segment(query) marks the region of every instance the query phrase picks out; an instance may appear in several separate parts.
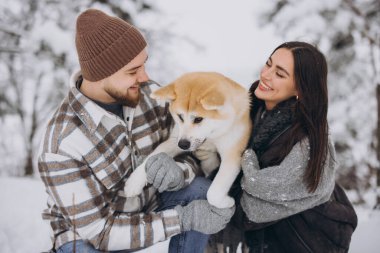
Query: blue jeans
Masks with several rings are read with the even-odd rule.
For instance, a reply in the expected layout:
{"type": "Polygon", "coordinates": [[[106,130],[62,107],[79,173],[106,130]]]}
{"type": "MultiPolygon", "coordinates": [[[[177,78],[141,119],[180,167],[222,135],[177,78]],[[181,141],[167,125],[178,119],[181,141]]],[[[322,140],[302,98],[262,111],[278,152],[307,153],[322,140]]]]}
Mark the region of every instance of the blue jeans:
{"type": "MultiPolygon", "coordinates": [[[[75,243],[75,253],[103,253],[103,251],[100,251],[94,248],[91,244],[86,242],[82,240],[77,240],[75,243]]],[[[59,253],[73,253],[74,251],[74,243],[73,241],[71,242],[66,243],[59,248],[56,252],[59,253]]],[[[127,251],[125,251],[110,251],[113,253],[123,253],[127,251]]]]}
{"type": "MultiPolygon", "coordinates": [[[[178,205],[185,206],[193,200],[202,199],[206,199],[208,189],[212,181],[203,177],[196,177],[190,185],[178,191],[174,192],[163,192],[160,196],[161,201],[161,205],[157,209],[157,211],[161,211],[167,209],[171,209],[178,205]]],[[[171,238],[169,245],[169,253],[203,253],[206,246],[210,236],[196,231],[189,231],[177,235],[171,238]]]]}
{"type": "MultiPolygon", "coordinates": [[[[202,199],[206,199],[207,191],[211,183],[211,180],[201,177],[196,177],[190,185],[178,191],[172,192],[164,192],[159,195],[160,199],[160,205],[156,211],[160,211],[173,208],[177,205],[186,205],[193,200],[202,199]]],[[[209,236],[196,231],[187,231],[172,237],[169,244],[169,253],[198,253],[204,252],[209,236]]],[[[102,251],[97,250],[90,244],[81,240],[75,241],[75,253],[101,253],[102,251]]],[[[60,247],[57,251],[57,253],[70,253],[74,252],[74,242],[68,242],[60,247]]],[[[110,251],[113,253],[117,253],[132,252],[127,250],[125,251],[110,251]]]]}

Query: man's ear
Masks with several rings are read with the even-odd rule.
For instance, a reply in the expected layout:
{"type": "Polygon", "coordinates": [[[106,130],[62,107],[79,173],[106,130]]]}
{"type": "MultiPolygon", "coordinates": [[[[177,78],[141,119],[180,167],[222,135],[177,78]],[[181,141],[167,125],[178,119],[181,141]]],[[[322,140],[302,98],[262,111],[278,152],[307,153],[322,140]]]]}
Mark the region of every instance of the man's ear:
{"type": "Polygon", "coordinates": [[[170,102],[174,100],[176,97],[175,91],[174,88],[174,83],[173,83],[168,84],[168,85],[158,89],[151,94],[150,97],[157,100],[161,100],[166,102],[170,102]]]}
{"type": "Polygon", "coordinates": [[[221,108],[224,104],[225,100],[225,98],[223,94],[217,91],[213,91],[211,94],[211,92],[207,93],[204,97],[200,99],[200,103],[203,107],[204,109],[209,110],[217,110],[221,108]]]}

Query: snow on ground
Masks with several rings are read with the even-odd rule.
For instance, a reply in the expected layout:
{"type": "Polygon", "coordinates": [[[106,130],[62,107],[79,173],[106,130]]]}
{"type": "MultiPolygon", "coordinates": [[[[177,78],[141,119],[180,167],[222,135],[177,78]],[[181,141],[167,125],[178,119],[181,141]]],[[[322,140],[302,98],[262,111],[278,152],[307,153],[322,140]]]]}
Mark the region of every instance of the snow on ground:
{"type": "MultiPolygon", "coordinates": [[[[46,197],[43,184],[39,179],[21,178],[6,178],[2,177],[0,181],[0,253],[22,253],[29,252],[33,253],[47,251],[51,247],[50,242],[50,229],[48,224],[42,221],[41,212],[45,207],[46,197]]],[[[379,252],[380,245],[380,241],[378,237],[380,233],[380,212],[362,208],[356,208],[359,218],[359,224],[353,236],[351,247],[349,253],[374,253],[379,252]]],[[[150,248],[141,251],[138,253],[156,253],[167,252],[168,241],[157,244],[150,248]]]]}

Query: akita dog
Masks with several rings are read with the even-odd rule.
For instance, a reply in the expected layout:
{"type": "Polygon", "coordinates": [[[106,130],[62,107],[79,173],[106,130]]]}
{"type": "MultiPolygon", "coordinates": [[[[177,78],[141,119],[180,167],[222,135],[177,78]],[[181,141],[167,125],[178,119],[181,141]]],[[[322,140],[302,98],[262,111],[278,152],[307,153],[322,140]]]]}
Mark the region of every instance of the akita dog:
{"type": "MultiPolygon", "coordinates": [[[[248,91],[243,87],[223,75],[212,72],[196,72],[183,75],[172,83],[155,91],[151,94],[152,98],[169,102],[170,104],[169,110],[175,121],[175,126],[169,139],[159,145],[131,175],[127,181],[124,189],[127,197],[131,197],[140,194],[147,181],[145,169],[145,162],[151,156],[163,152],[173,156],[185,151],[194,151],[201,155],[205,152],[210,152],[210,146],[213,146],[220,156],[220,167],[207,193],[207,198],[210,204],[220,208],[230,207],[234,205],[234,199],[228,196],[229,189],[240,171],[241,156],[245,149],[251,132],[250,107],[250,99],[248,91]]],[[[219,159],[216,152],[208,159],[201,162],[202,168],[206,175],[219,166],[219,159]]]]}

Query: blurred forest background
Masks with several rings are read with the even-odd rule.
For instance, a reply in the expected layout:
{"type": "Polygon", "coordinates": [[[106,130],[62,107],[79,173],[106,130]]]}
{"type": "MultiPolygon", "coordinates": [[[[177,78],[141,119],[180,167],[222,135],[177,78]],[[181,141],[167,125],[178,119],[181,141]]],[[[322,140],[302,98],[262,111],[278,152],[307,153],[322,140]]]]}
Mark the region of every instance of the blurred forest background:
{"type": "MultiPolygon", "coordinates": [[[[236,80],[248,79],[241,83],[246,87],[258,77],[259,69],[266,62],[264,57],[255,59],[252,55],[266,50],[265,57],[282,41],[303,40],[317,45],[326,56],[329,64],[329,124],[336,147],[339,161],[338,180],[349,193],[350,198],[355,204],[374,208],[380,201],[376,192],[380,194],[379,146],[380,126],[378,122],[380,93],[380,0],[314,0],[230,1],[237,6],[242,5],[251,7],[243,15],[249,15],[240,37],[231,39],[230,32],[241,27],[218,27],[218,22],[213,23],[213,15],[217,15],[219,1],[199,1],[199,11],[208,11],[213,28],[203,32],[212,33],[219,29],[224,29],[219,42],[228,41],[223,46],[225,51],[234,51],[254,29],[266,31],[247,52],[252,64],[229,61],[228,56],[207,54],[210,46],[200,39],[177,31],[175,27],[180,26],[181,17],[174,18],[166,15],[165,8],[171,5],[170,1],[128,0],[118,1],[92,0],[62,1],[52,0],[2,0],[0,6],[0,177],[21,176],[38,177],[36,162],[41,132],[49,117],[67,93],[69,76],[74,69],[78,67],[74,42],[76,17],[85,8],[94,7],[133,23],[143,31],[149,43],[149,53],[148,70],[151,78],[163,84],[167,83],[188,70],[206,70],[200,59],[197,67],[190,67],[185,52],[203,55],[218,61],[228,62],[222,70],[233,68],[230,73],[222,73],[236,80]],[[267,43],[271,48],[260,48],[267,43]]],[[[240,14],[231,7],[231,14],[224,17],[228,22],[240,14]]],[[[193,12],[195,29],[200,30],[206,27],[196,22],[197,14],[193,12]]],[[[172,1],[177,4],[192,1],[172,1]]],[[[220,48],[220,43],[213,43],[220,48]]]]}

